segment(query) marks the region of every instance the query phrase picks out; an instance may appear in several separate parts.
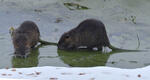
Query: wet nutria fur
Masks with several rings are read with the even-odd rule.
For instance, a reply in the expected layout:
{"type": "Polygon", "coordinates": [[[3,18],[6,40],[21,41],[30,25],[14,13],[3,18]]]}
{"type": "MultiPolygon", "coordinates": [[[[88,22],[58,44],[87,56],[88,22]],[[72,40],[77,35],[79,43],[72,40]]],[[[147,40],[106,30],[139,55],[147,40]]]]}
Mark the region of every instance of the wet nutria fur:
{"type": "Polygon", "coordinates": [[[86,46],[88,50],[89,48],[90,50],[94,48],[94,47],[98,48],[98,50],[102,51],[102,47],[108,47],[114,51],[116,50],[119,51],[140,51],[138,50],[129,50],[117,48],[111,45],[107,35],[106,28],[105,30],[105,26],[100,20],[92,19],[89,19],[82,21],[77,27],[63,34],[60,39],[58,43],[58,49],[69,50],[75,49],[79,49],[80,46],[86,46]]]}
{"type": "Polygon", "coordinates": [[[40,38],[40,34],[39,30],[37,26],[34,22],[30,21],[26,21],[24,22],[19,26],[21,27],[19,27],[13,31],[12,36],[13,43],[15,51],[16,56],[26,56],[29,52],[32,47],[33,49],[35,45],[39,42],[40,38]]]}
{"type": "Polygon", "coordinates": [[[100,50],[102,50],[102,47],[109,46],[110,44],[109,39],[108,39],[104,24],[100,21],[95,19],[89,19],[85,20],[82,22],[75,28],[63,34],[60,39],[58,43],[58,48],[61,49],[76,49],[81,46],[85,46],[90,49],[95,48],[93,47],[97,47],[100,50]]]}

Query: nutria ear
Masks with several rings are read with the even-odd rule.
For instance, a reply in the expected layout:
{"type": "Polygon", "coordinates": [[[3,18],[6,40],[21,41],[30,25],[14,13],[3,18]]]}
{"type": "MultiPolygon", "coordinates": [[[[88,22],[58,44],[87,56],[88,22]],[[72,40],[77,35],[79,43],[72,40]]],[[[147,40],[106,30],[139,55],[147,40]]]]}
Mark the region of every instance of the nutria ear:
{"type": "Polygon", "coordinates": [[[14,27],[10,27],[9,32],[12,38],[13,35],[14,29],[15,31],[14,27]]]}

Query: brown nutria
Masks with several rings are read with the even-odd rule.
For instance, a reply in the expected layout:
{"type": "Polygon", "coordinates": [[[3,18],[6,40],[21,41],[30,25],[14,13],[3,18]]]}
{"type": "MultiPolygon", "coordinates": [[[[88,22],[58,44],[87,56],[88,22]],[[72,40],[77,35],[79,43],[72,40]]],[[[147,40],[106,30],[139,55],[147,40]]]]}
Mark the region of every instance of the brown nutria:
{"type": "Polygon", "coordinates": [[[86,46],[88,50],[89,49],[93,49],[94,47],[98,48],[98,50],[102,51],[103,46],[104,47],[108,47],[113,50],[131,51],[139,51],[137,50],[132,50],[120,49],[115,47],[111,45],[109,40],[107,34],[105,27],[105,26],[100,20],[92,19],[87,19],[83,21],[77,26],[77,27],[63,34],[60,39],[58,43],[58,49],[62,49],[66,50],[77,49],[81,46],[86,46]]]}
{"type": "Polygon", "coordinates": [[[37,43],[39,42],[43,44],[52,44],[54,43],[47,42],[40,39],[40,33],[38,27],[34,22],[30,21],[24,21],[18,28],[14,30],[13,26],[11,29],[11,35],[15,51],[15,55],[17,56],[21,56],[22,57],[27,56],[31,48],[34,48],[37,43]]]}
{"type": "Polygon", "coordinates": [[[34,22],[30,21],[26,21],[24,22],[19,26],[21,27],[19,27],[13,31],[12,36],[13,43],[15,51],[16,56],[26,56],[29,52],[31,48],[35,48],[33,47],[38,43],[40,38],[38,37],[40,37],[40,33],[38,28],[36,24],[34,22]]]}

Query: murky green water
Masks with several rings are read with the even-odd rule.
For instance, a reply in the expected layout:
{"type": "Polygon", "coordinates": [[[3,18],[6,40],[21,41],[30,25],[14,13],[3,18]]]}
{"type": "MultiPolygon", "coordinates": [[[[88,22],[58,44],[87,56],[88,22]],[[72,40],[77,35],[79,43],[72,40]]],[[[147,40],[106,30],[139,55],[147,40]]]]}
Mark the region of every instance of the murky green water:
{"type": "Polygon", "coordinates": [[[118,67],[123,68],[137,68],[146,66],[150,65],[150,56],[149,52],[119,52],[103,53],[96,51],[63,51],[57,50],[57,46],[50,45],[48,46],[41,46],[34,49],[31,53],[28,58],[23,59],[21,58],[17,58],[13,57],[13,47],[9,33],[9,27],[13,26],[18,27],[23,21],[27,20],[31,20],[35,22],[39,27],[41,34],[41,38],[48,41],[53,42],[57,42],[62,34],[70,29],[75,27],[83,20],[89,18],[94,18],[99,19],[104,22],[107,30],[110,41],[113,45],[120,48],[131,49],[135,49],[138,47],[138,43],[137,34],[138,34],[140,41],[140,45],[139,49],[144,50],[149,50],[150,46],[149,41],[150,43],[150,18],[149,16],[150,12],[149,7],[150,9],[150,0],[50,0],[36,0],[38,1],[32,0],[0,0],[0,68],[11,67],[23,67],[46,66],[50,66],[81,67],[104,66],[118,67]],[[63,5],[63,2],[74,2],[91,8],[87,10],[70,10],[63,5]],[[134,22],[131,16],[135,16],[134,22]]]}

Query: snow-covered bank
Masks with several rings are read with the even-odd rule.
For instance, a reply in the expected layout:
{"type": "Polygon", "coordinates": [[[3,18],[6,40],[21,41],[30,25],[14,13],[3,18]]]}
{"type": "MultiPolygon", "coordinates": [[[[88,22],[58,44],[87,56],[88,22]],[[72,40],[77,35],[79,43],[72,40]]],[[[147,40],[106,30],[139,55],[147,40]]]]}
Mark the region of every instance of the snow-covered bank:
{"type": "Polygon", "coordinates": [[[123,69],[107,67],[98,67],[86,68],[76,67],[72,68],[66,67],[56,67],[44,66],[46,67],[42,67],[24,68],[20,68],[2,69],[0,71],[0,80],[7,80],[4,78],[8,78],[9,80],[18,79],[36,80],[102,80],[100,79],[107,80],[150,80],[150,75],[149,77],[150,71],[150,66],[142,68],[136,69],[123,69]]]}

